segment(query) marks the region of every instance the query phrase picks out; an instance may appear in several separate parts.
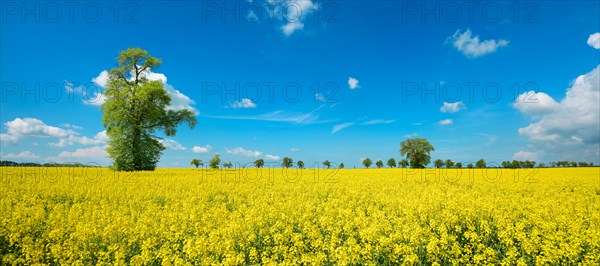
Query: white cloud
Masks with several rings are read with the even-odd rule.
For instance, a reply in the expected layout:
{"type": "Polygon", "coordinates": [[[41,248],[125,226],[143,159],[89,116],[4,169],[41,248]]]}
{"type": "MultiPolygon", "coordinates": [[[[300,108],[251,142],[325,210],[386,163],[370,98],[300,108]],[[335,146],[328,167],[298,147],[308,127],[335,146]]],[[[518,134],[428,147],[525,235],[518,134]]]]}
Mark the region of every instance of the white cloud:
{"type": "Polygon", "coordinates": [[[294,147],[289,150],[292,152],[297,152],[301,149],[295,148],[294,147]]]}
{"type": "Polygon", "coordinates": [[[66,151],[61,152],[58,156],[60,158],[78,158],[93,159],[97,159],[101,160],[106,159],[108,155],[106,151],[102,148],[97,146],[93,146],[95,147],[76,149],[76,150],[72,152],[66,151]]]}
{"type": "Polygon", "coordinates": [[[394,120],[389,120],[379,119],[376,119],[372,120],[366,121],[361,124],[366,125],[384,124],[388,124],[393,123],[396,121],[394,120]]]}
{"type": "Polygon", "coordinates": [[[84,129],[83,128],[83,127],[67,123],[64,123],[60,125],[63,127],[68,128],[72,128],[78,130],[84,129]]]}
{"type": "Polygon", "coordinates": [[[333,126],[331,133],[331,134],[335,134],[337,132],[341,130],[349,127],[355,124],[354,122],[347,122],[345,123],[344,123],[333,126]]]}
{"type": "Polygon", "coordinates": [[[209,145],[207,145],[203,147],[201,146],[194,146],[192,149],[193,152],[196,153],[206,153],[210,152],[211,148],[211,146],[209,145]]]}
{"type": "Polygon", "coordinates": [[[567,89],[565,97],[555,106],[539,117],[538,121],[532,123],[526,127],[519,129],[519,134],[525,137],[534,143],[542,146],[541,148],[545,150],[553,150],[562,154],[582,154],[586,153],[593,154],[599,154],[598,149],[600,142],[600,64],[596,68],[589,72],[576,78],[571,88],[567,89]]]}
{"type": "Polygon", "coordinates": [[[587,42],[588,45],[596,49],[600,49],[600,33],[593,33],[595,34],[591,34],[588,39],[587,42]]]}
{"type": "Polygon", "coordinates": [[[266,161],[267,160],[276,161],[280,160],[280,156],[273,155],[267,154],[265,156],[266,161]]]}
{"type": "Polygon", "coordinates": [[[240,101],[235,101],[230,104],[229,107],[236,109],[241,108],[255,108],[256,106],[256,105],[252,100],[247,98],[244,98],[240,101]]]}
{"type": "Polygon", "coordinates": [[[29,151],[23,151],[17,154],[12,153],[6,154],[1,154],[0,157],[3,159],[35,159],[40,157],[36,154],[29,151]]]}
{"type": "Polygon", "coordinates": [[[419,134],[417,133],[412,133],[404,135],[404,138],[409,139],[417,136],[419,134]]]}
{"type": "Polygon", "coordinates": [[[108,71],[104,70],[96,77],[92,79],[92,83],[93,82],[99,86],[105,88],[107,84],[109,77],[108,71]]]}
{"type": "Polygon", "coordinates": [[[187,96],[182,93],[169,84],[165,84],[164,88],[168,91],[167,92],[171,97],[171,104],[165,109],[170,110],[172,110],[177,111],[186,109],[191,111],[196,115],[198,115],[198,111],[192,106],[195,102],[187,96]]]}
{"type": "Polygon", "coordinates": [[[460,101],[458,102],[451,103],[447,102],[443,102],[443,106],[440,109],[441,112],[446,113],[455,113],[461,110],[466,109],[466,107],[463,102],[460,101]]]}
{"type": "Polygon", "coordinates": [[[104,143],[108,142],[109,139],[106,133],[106,130],[104,130],[102,131],[97,133],[93,138],[99,141],[104,143]]]}
{"type": "Polygon", "coordinates": [[[239,155],[246,157],[258,157],[262,155],[262,152],[258,151],[247,150],[241,147],[235,147],[237,148],[230,149],[226,148],[226,153],[230,154],[239,155]]]}
{"type": "Polygon", "coordinates": [[[359,82],[356,78],[350,77],[348,79],[348,84],[349,88],[353,90],[353,89],[360,88],[359,82]]]}
{"type": "Polygon", "coordinates": [[[82,100],[83,103],[88,105],[99,106],[103,105],[106,101],[106,96],[103,94],[99,92],[94,92],[92,97],[91,98],[82,100]]]}
{"type": "Polygon", "coordinates": [[[512,157],[515,160],[534,160],[532,161],[538,160],[538,156],[535,152],[523,151],[519,151],[515,153],[514,153],[512,157]]]}
{"type": "Polygon", "coordinates": [[[506,40],[501,39],[497,40],[488,40],[480,41],[479,37],[478,35],[472,36],[472,33],[470,29],[468,29],[462,34],[459,29],[451,36],[447,38],[446,42],[451,42],[456,49],[468,57],[474,58],[486,55],[495,52],[499,48],[507,46],[510,43],[506,40]]]}
{"type": "Polygon", "coordinates": [[[529,116],[535,117],[546,114],[552,112],[557,108],[558,108],[559,104],[554,101],[552,97],[542,92],[528,91],[530,92],[525,92],[519,95],[513,105],[514,108],[517,109],[522,113],[529,116]]]}
{"type": "Polygon", "coordinates": [[[440,125],[449,125],[453,124],[453,119],[443,119],[445,120],[441,120],[437,123],[440,125]]]}
{"type": "Polygon", "coordinates": [[[272,1],[267,1],[267,3],[271,5],[272,11],[275,13],[281,13],[274,16],[284,23],[280,28],[282,32],[287,38],[297,31],[300,31],[304,29],[304,21],[306,17],[309,13],[313,12],[318,9],[318,5],[312,2],[312,0],[288,0],[284,2],[272,1]],[[286,11],[282,10],[282,8],[286,8],[286,11]]]}
{"type": "Polygon", "coordinates": [[[158,139],[159,142],[168,149],[173,150],[185,150],[186,148],[175,140],[164,138],[166,139],[158,139]]]}
{"type": "MultiPolygon", "coordinates": [[[[57,139],[57,142],[49,143],[50,146],[55,147],[63,147],[76,144],[85,145],[96,145],[106,143],[107,138],[97,138],[104,136],[98,135],[92,138],[82,136],[77,132],[71,129],[66,129],[45,124],[43,121],[35,118],[15,118],[14,120],[4,123],[4,124],[8,132],[0,134],[0,139],[5,143],[17,144],[20,139],[28,137],[35,138],[52,138],[57,139]]],[[[76,128],[76,126],[68,125],[71,128],[76,128]]]]}

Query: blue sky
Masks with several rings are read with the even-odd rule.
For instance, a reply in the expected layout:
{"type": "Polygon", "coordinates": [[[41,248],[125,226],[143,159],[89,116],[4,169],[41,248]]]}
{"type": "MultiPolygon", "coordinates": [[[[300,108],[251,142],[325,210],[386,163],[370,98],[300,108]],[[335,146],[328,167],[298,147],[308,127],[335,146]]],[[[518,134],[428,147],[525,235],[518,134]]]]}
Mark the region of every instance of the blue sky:
{"type": "Polygon", "coordinates": [[[261,157],[274,162],[285,156],[311,164],[328,160],[352,167],[365,157],[373,159],[399,158],[399,142],[411,137],[427,137],[436,149],[431,157],[467,162],[483,158],[490,162],[517,159],[543,161],[570,160],[600,163],[600,103],[598,67],[600,63],[600,7],[597,1],[563,2],[484,2],[469,8],[468,3],[368,1],[294,1],[264,2],[256,0],[221,2],[198,1],[164,2],[76,2],[77,6],[49,5],[44,2],[2,3],[0,70],[2,93],[0,112],[1,160],[26,161],[94,162],[104,165],[110,164],[104,151],[106,144],[98,102],[86,102],[83,98],[101,99],[103,71],[114,67],[118,52],[129,47],[140,47],[164,61],[162,67],[152,70],[152,77],[163,80],[173,99],[173,108],[192,108],[197,112],[198,125],[192,130],[182,124],[176,136],[164,141],[167,147],[159,167],[188,167],[192,157],[207,160],[216,152],[226,161],[249,163],[261,157]]]}

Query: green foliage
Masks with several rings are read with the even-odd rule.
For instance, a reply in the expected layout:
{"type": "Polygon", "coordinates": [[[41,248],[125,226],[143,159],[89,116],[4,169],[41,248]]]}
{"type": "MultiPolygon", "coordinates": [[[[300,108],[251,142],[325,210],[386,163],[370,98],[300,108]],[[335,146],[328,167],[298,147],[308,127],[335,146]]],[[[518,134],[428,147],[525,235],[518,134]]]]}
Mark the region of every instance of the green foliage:
{"type": "Polygon", "coordinates": [[[372,162],[370,158],[365,158],[362,162],[363,165],[367,168],[369,168],[372,164],[372,162]]]}
{"type": "Polygon", "coordinates": [[[440,159],[436,159],[434,162],[434,166],[437,168],[440,168],[444,166],[444,162],[440,159]]]}
{"type": "Polygon", "coordinates": [[[381,160],[378,160],[376,163],[377,168],[379,168],[383,167],[384,164],[383,163],[381,160]]]}
{"type": "Polygon", "coordinates": [[[299,169],[303,169],[304,167],[304,162],[300,160],[297,162],[297,166],[299,169]]]}
{"type": "Polygon", "coordinates": [[[472,163],[468,163],[467,168],[472,169],[473,168],[473,164],[472,163]]]}
{"type": "Polygon", "coordinates": [[[429,143],[427,139],[421,138],[416,138],[412,139],[409,139],[400,143],[400,156],[405,156],[410,162],[410,168],[423,168],[431,162],[430,152],[435,150],[433,146],[429,143]]]}
{"type": "Polygon", "coordinates": [[[284,157],[282,161],[282,167],[288,168],[293,166],[293,161],[292,159],[288,157],[284,157]]]}
{"type": "Polygon", "coordinates": [[[264,165],[264,160],[262,159],[258,159],[254,161],[254,164],[256,168],[262,168],[264,165]]]}
{"type": "Polygon", "coordinates": [[[447,168],[453,168],[455,164],[452,160],[448,159],[445,162],[446,169],[447,168]]]}
{"type": "Polygon", "coordinates": [[[396,162],[394,158],[390,158],[389,160],[388,158],[387,165],[391,168],[397,167],[396,166],[396,162]]]}
{"type": "Polygon", "coordinates": [[[322,165],[328,169],[331,167],[331,163],[327,160],[326,160],[321,164],[324,164],[322,165]]]}
{"type": "Polygon", "coordinates": [[[409,161],[407,159],[403,159],[399,161],[398,164],[400,167],[405,168],[409,165],[409,161]]]}
{"type": "Polygon", "coordinates": [[[145,74],[161,65],[161,60],[151,56],[145,51],[138,48],[131,48],[120,52],[117,58],[118,66],[109,72],[109,77],[104,95],[107,99],[101,108],[103,112],[102,121],[109,139],[107,151],[109,155],[113,160],[113,169],[121,171],[154,170],[165,147],[160,143],[155,135],[156,131],[163,131],[166,136],[172,136],[176,134],[178,125],[185,122],[192,129],[197,122],[194,114],[191,110],[166,110],[171,102],[171,98],[165,89],[161,81],[149,81],[145,74]]]}
{"type": "Polygon", "coordinates": [[[226,162],[228,163],[223,163],[223,168],[227,168],[229,169],[233,167],[233,164],[230,162],[226,162]]]}
{"type": "Polygon", "coordinates": [[[198,159],[192,159],[190,164],[195,166],[197,169],[199,166],[203,166],[203,161],[198,159]]]}
{"type": "Polygon", "coordinates": [[[484,159],[481,159],[477,161],[476,164],[476,168],[486,168],[486,163],[484,159]]]}
{"type": "Polygon", "coordinates": [[[213,158],[210,160],[209,164],[212,169],[218,169],[221,162],[220,158],[218,154],[215,154],[213,158]]]}
{"type": "Polygon", "coordinates": [[[463,166],[462,162],[457,162],[455,165],[456,168],[462,168],[463,166]]]}
{"type": "Polygon", "coordinates": [[[345,167],[344,163],[340,163],[339,168],[339,169],[343,169],[345,167]]]}

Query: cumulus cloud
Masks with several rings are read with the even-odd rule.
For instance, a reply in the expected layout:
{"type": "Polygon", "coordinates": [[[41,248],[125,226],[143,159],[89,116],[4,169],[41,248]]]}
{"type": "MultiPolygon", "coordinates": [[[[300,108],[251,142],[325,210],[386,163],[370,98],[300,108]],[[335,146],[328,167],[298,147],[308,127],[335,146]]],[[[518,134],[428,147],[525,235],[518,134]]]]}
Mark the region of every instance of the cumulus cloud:
{"type": "Polygon", "coordinates": [[[443,119],[445,120],[440,120],[438,123],[438,124],[443,126],[445,125],[449,125],[453,124],[453,119],[443,119]]]}
{"type": "Polygon", "coordinates": [[[236,109],[243,108],[255,108],[256,106],[256,105],[252,100],[247,98],[243,98],[243,99],[239,101],[235,101],[230,104],[229,107],[236,109]]]}
{"type": "Polygon", "coordinates": [[[108,155],[106,151],[103,148],[96,146],[95,147],[85,148],[76,149],[76,150],[72,152],[66,151],[61,152],[58,156],[58,158],[69,159],[91,159],[102,160],[106,159],[108,155]]]}
{"type": "Polygon", "coordinates": [[[280,156],[273,155],[267,154],[265,156],[266,161],[267,160],[276,161],[280,160],[280,156]]]}
{"type": "Polygon", "coordinates": [[[525,92],[519,95],[513,104],[513,107],[518,110],[522,113],[529,116],[535,117],[552,112],[559,106],[554,100],[554,99],[545,93],[541,92],[529,91],[530,92],[525,92]]]}
{"type": "Polygon", "coordinates": [[[468,29],[463,33],[461,33],[461,30],[457,30],[453,35],[447,38],[446,43],[450,42],[458,51],[462,53],[466,56],[472,58],[480,57],[497,51],[498,48],[504,47],[508,45],[509,41],[501,39],[495,40],[492,39],[480,41],[479,36],[472,33],[470,29],[468,29]]]}
{"type": "Polygon", "coordinates": [[[360,88],[359,82],[356,78],[350,77],[348,79],[348,85],[351,90],[353,90],[357,88],[360,88]]]}
{"type": "Polygon", "coordinates": [[[458,102],[451,103],[447,102],[443,102],[443,104],[441,108],[440,109],[441,112],[446,113],[455,113],[461,110],[466,109],[466,107],[463,102],[460,101],[458,102]]]}
{"type": "Polygon", "coordinates": [[[318,5],[311,0],[288,0],[283,2],[273,1],[267,1],[269,12],[275,13],[274,17],[278,19],[284,25],[281,25],[280,29],[287,38],[296,32],[304,29],[304,22],[308,14],[318,9],[318,5]]]}
{"type": "Polygon", "coordinates": [[[0,154],[0,157],[3,159],[34,159],[39,158],[39,155],[36,154],[29,151],[23,151],[17,154],[13,153],[5,154],[0,154]]]}
{"type": "Polygon", "coordinates": [[[515,153],[514,153],[512,157],[515,160],[523,160],[521,161],[528,160],[533,161],[538,160],[538,156],[535,152],[523,151],[519,151],[515,153]]]}
{"type": "Polygon", "coordinates": [[[206,153],[210,152],[211,148],[211,146],[209,145],[207,145],[203,147],[201,146],[194,146],[192,149],[193,152],[196,153],[206,153]]]}
{"type": "Polygon", "coordinates": [[[4,123],[7,132],[0,134],[0,140],[6,144],[18,144],[19,140],[26,138],[42,138],[55,139],[57,142],[50,142],[49,146],[58,148],[77,144],[84,145],[97,145],[106,143],[108,139],[105,134],[101,132],[91,138],[83,136],[74,130],[77,126],[67,124],[65,128],[51,126],[36,118],[14,118],[16,119],[4,123]]]}
{"type": "MultiPolygon", "coordinates": [[[[566,90],[566,95],[559,103],[551,104],[553,108],[543,108],[544,112],[531,124],[518,130],[519,134],[525,137],[539,148],[562,158],[569,158],[578,159],[585,158],[599,160],[600,154],[600,64],[595,69],[576,78],[571,87],[566,90]]],[[[524,114],[530,114],[531,110],[523,109],[524,114]]]]}
{"type": "Polygon", "coordinates": [[[596,49],[600,49],[600,33],[593,33],[595,34],[591,34],[588,39],[587,42],[588,45],[596,49]]]}
{"type": "Polygon", "coordinates": [[[341,130],[349,127],[355,124],[354,122],[348,122],[344,123],[333,126],[331,133],[332,134],[334,134],[341,130]]]}
{"type": "Polygon", "coordinates": [[[246,157],[258,157],[262,155],[262,152],[258,151],[254,151],[245,149],[241,147],[237,147],[232,149],[226,148],[226,153],[230,154],[243,156],[246,157]]]}
{"type": "Polygon", "coordinates": [[[174,140],[165,138],[166,139],[158,139],[159,142],[166,148],[172,150],[186,150],[186,148],[181,144],[174,140]]]}
{"type": "Polygon", "coordinates": [[[99,86],[104,88],[105,87],[106,87],[109,77],[108,71],[104,70],[96,77],[92,79],[92,83],[93,82],[99,86]]]}

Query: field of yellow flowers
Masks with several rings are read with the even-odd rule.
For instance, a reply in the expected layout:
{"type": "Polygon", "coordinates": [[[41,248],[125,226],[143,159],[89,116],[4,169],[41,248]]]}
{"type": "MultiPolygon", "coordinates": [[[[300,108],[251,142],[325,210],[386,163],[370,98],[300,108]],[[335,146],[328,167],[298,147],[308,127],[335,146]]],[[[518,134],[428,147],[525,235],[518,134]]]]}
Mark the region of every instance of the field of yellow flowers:
{"type": "Polygon", "coordinates": [[[326,170],[242,169],[234,170],[160,169],[154,172],[123,173],[101,168],[54,168],[0,167],[0,264],[148,264],[183,265],[216,264],[234,265],[247,264],[315,264],[319,265],[340,264],[491,264],[512,265],[579,264],[600,265],[600,168],[530,169],[526,170],[472,169],[457,170],[366,169],[326,170]]]}

